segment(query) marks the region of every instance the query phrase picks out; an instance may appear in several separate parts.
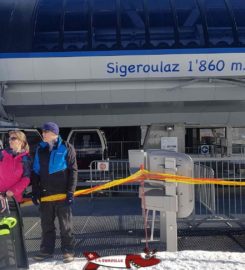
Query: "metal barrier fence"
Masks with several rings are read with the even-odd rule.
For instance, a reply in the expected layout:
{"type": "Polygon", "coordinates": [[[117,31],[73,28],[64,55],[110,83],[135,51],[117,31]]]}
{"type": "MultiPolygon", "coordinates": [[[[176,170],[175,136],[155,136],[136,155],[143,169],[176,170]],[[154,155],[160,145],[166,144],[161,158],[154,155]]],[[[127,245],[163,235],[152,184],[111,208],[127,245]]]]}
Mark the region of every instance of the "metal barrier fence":
{"type": "MultiPolygon", "coordinates": [[[[210,220],[211,221],[245,221],[245,186],[231,186],[209,185],[201,185],[196,187],[196,201],[194,219],[199,220],[205,219],[206,221],[210,220]]],[[[212,170],[215,178],[226,180],[235,181],[241,182],[241,183],[245,181],[245,159],[238,158],[240,159],[194,159],[195,165],[200,168],[199,171],[206,167],[212,170]]],[[[205,173],[204,176],[201,172],[200,176],[205,178],[205,173]]],[[[195,174],[196,178],[199,174],[195,174]]]]}
{"type": "MultiPolygon", "coordinates": [[[[96,185],[119,179],[128,177],[130,175],[129,164],[128,160],[110,160],[108,161],[92,161],[90,164],[90,187],[92,187],[96,185]]],[[[138,193],[138,184],[136,183],[131,183],[123,185],[121,185],[112,188],[104,191],[108,192],[133,193],[138,193]]]]}
{"type": "MultiPolygon", "coordinates": [[[[241,221],[245,220],[245,187],[239,186],[222,186],[210,184],[203,185],[195,185],[195,207],[193,213],[189,219],[189,222],[193,221],[193,225],[196,222],[232,221],[241,221]]],[[[245,181],[245,159],[234,160],[220,159],[194,159],[194,177],[205,178],[211,178],[213,177],[225,180],[231,180],[243,182],[245,181]]],[[[89,185],[92,187],[96,185],[130,176],[129,163],[130,162],[121,160],[111,160],[109,161],[93,161],[90,165],[90,178],[89,185]]],[[[131,183],[114,187],[105,191],[111,193],[138,193],[139,183],[131,183]]]]}
{"type": "MultiPolygon", "coordinates": [[[[214,185],[210,184],[205,184],[207,185],[196,185],[195,188],[195,209],[194,213],[196,218],[198,214],[203,214],[207,215],[211,213],[211,214],[215,214],[215,189],[214,185]]],[[[194,164],[194,177],[197,178],[213,178],[214,176],[214,170],[211,168],[207,166],[199,164],[194,164]]]]}

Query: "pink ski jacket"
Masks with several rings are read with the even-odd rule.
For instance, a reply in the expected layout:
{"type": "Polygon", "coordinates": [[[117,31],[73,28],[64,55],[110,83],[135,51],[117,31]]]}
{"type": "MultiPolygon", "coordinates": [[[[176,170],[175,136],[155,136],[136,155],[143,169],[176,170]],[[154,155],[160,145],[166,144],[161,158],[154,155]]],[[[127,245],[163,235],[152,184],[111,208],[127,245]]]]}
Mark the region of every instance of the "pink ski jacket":
{"type": "Polygon", "coordinates": [[[26,187],[29,185],[30,181],[31,165],[31,161],[30,157],[27,152],[24,152],[15,156],[11,150],[2,150],[0,153],[0,192],[5,192],[9,190],[13,192],[15,199],[19,202],[23,200],[22,194],[26,187]]]}

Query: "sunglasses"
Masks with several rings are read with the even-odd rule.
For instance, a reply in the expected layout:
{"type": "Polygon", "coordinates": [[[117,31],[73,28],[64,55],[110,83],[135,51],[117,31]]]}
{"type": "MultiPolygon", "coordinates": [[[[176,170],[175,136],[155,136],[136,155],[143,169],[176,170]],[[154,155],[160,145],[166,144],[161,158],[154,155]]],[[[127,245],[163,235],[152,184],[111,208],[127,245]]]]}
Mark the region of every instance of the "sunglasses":
{"type": "Polygon", "coordinates": [[[9,137],[9,141],[14,141],[18,139],[17,137],[9,137]]]}

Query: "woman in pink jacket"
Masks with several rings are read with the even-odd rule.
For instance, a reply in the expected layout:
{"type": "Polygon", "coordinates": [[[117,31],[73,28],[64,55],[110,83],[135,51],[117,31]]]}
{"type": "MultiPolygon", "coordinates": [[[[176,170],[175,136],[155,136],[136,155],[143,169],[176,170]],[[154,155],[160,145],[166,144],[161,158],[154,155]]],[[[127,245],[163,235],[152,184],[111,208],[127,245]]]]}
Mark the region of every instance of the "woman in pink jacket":
{"type": "Polygon", "coordinates": [[[29,147],[24,133],[20,131],[16,130],[9,133],[9,141],[10,149],[0,151],[0,193],[6,194],[7,197],[11,197],[14,196],[17,201],[21,202],[23,198],[22,195],[23,192],[30,182],[31,160],[29,154],[29,147]]]}

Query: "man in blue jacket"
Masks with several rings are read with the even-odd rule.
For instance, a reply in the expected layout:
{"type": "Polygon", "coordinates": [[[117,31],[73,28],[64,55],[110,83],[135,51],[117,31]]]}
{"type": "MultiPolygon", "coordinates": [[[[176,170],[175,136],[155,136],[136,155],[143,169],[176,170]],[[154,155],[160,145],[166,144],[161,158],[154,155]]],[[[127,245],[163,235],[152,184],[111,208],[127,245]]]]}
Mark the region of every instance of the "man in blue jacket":
{"type": "Polygon", "coordinates": [[[72,218],[72,210],[71,206],[74,200],[73,195],[76,188],[77,180],[77,169],[76,154],[73,146],[68,143],[63,141],[59,135],[59,128],[57,124],[52,122],[46,122],[42,128],[43,140],[37,147],[34,159],[32,178],[32,183],[33,193],[32,200],[35,205],[41,205],[39,206],[41,220],[42,236],[40,251],[34,258],[35,260],[40,261],[53,257],[55,246],[56,233],[54,221],[57,215],[59,221],[61,241],[61,247],[64,262],[71,262],[74,258],[74,240],[72,218]],[[53,195],[56,194],[66,194],[66,201],[45,202],[41,202],[39,198],[46,196],[53,195]]]}

